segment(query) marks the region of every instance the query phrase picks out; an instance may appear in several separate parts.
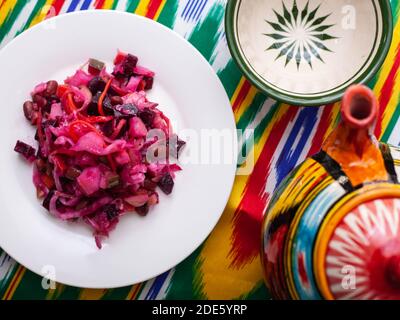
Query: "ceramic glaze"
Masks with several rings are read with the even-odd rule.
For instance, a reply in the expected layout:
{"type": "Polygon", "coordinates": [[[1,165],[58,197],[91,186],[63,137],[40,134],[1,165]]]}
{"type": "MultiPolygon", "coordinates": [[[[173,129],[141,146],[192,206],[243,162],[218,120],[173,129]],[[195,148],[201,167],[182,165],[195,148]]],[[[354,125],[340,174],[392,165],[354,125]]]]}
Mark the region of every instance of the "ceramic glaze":
{"type": "Polygon", "coordinates": [[[378,103],[372,92],[364,86],[352,86],[346,91],[341,108],[342,121],[325,142],[320,152],[307,160],[294,170],[280,185],[268,206],[262,232],[262,257],[266,283],[274,297],[278,299],[400,299],[400,187],[398,179],[400,172],[400,149],[379,142],[372,134],[378,112],[378,103]]]}
{"type": "Polygon", "coordinates": [[[243,72],[250,81],[269,96],[278,100],[294,104],[316,106],[339,100],[348,86],[354,83],[364,82],[372,76],[383,62],[391,42],[392,28],[390,4],[388,0],[254,0],[230,0],[227,7],[226,18],[227,39],[232,55],[243,72]]]}

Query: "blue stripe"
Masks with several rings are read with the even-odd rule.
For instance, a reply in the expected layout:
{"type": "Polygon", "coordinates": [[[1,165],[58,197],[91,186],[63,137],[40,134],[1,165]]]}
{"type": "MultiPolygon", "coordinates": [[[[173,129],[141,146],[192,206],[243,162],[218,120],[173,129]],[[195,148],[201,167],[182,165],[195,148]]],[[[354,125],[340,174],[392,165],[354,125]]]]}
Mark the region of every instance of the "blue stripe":
{"type": "Polygon", "coordinates": [[[204,0],[204,1],[200,7],[199,5],[200,10],[196,11],[195,18],[196,22],[200,17],[200,16],[204,9],[206,4],[207,4],[208,0],[204,0]]]}
{"type": "Polygon", "coordinates": [[[184,9],[181,15],[182,18],[185,14],[186,12],[186,9],[187,11],[189,5],[191,2],[191,0],[188,0],[184,9]]]}
{"type": "Polygon", "coordinates": [[[71,12],[75,11],[77,7],[80,2],[80,0],[72,0],[71,4],[70,5],[67,10],[67,12],[71,12]]]}
{"type": "Polygon", "coordinates": [[[92,0],[85,0],[81,7],[81,10],[86,10],[88,9],[90,5],[92,0]]]}
{"type": "Polygon", "coordinates": [[[292,240],[296,245],[292,247],[293,249],[291,257],[292,263],[292,272],[297,291],[301,300],[317,300],[322,299],[314,279],[313,266],[313,256],[314,244],[321,224],[330,209],[340,198],[344,196],[346,192],[339,183],[335,181],[321,192],[317,196],[306,210],[301,218],[297,229],[293,239],[292,240]],[[300,278],[298,259],[302,255],[305,266],[305,270],[309,286],[306,286],[300,278]]]}
{"type": "Polygon", "coordinates": [[[194,3],[196,1],[194,0],[190,0],[190,5],[185,15],[184,16],[184,20],[187,20],[188,15],[191,11],[194,3]]]}
{"type": "Polygon", "coordinates": [[[161,288],[168,276],[170,271],[168,271],[156,278],[145,298],[145,300],[154,300],[157,298],[157,294],[159,293],[161,288]]]}
{"type": "Polygon", "coordinates": [[[194,12],[197,10],[195,9],[198,9],[200,3],[199,1],[201,0],[194,0],[196,1],[195,4],[192,9],[189,15],[188,20],[191,20],[194,12]]]}
{"type": "Polygon", "coordinates": [[[297,119],[277,162],[277,184],[278,186],[281,182],[297,164],[300,156],[303,151],[306,144],[308,140],[317,121],[318,109],[316,108],[303,108],[300,112],[297,119]],[[296,146],[294,144],[301,132],[301,136],[296,146]]]}

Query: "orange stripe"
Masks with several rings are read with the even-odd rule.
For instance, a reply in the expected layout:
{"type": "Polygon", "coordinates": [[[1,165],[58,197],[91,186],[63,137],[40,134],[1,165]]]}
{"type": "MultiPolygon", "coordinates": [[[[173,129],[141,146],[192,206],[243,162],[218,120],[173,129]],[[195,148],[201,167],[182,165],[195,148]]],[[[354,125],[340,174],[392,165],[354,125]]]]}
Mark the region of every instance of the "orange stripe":
{"type": "Polygon", "coordinates": [[[3,300],[11,300],[18,286],[21,281],[26,269],[20,265],[10,284],[5,293],[2,299],[3,300]]]}
{"type": "Polygon", "coordinates": [[[137,296],[139,292],[142,285],[140,284],[139,284],[132,286],[132,287],[126,299],[129,300],[134,300],[137,296]]]}

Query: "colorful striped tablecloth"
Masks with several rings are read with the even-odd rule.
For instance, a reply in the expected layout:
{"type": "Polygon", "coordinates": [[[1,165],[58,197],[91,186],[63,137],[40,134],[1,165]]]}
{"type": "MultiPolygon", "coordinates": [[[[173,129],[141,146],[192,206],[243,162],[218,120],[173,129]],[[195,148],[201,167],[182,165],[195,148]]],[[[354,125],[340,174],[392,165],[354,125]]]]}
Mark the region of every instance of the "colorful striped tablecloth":
{"type": "MultiPolygon", "coordinates": [[[[185,261],[173,269],[145,283],[111,290],[95,290],[71,287],[57,284],[56,289],[45,290],[42,286],[42,279],[18,264],[0,249],[0,298],[7,299],[270,299],[269,295],[263,283],[259,255],[259,236],[262,214],[276,186],[291,169],[320,148],[322,142],[338,121],[338,103],[318,108],[299,108],[276,102],[262,94],[249,84],[232,61],[226,42],[223,19],[226,0],[32,0],[0,0],[0,43],[1,47],[23,31],[39,22],[52,16],[78,10],[109,9],[126,11],[154,19],[179,33],[194,45],[210,63],[221,80],[231,100],[238,129],[254,129],[255,134],[254,151],[256,165],[253,173],[248,176],[237,176],[229,202],[218,225],[202,246],[185,261]]],[[[369,84],[379,98],[381,111],[375,133],[382,140],[397,146],[400,142],[400,108],[399,104],[400,90],[399,68],[400,64],[400,0],[391,0],[394,17],[394,40],[384,66],[369,84]]]]}

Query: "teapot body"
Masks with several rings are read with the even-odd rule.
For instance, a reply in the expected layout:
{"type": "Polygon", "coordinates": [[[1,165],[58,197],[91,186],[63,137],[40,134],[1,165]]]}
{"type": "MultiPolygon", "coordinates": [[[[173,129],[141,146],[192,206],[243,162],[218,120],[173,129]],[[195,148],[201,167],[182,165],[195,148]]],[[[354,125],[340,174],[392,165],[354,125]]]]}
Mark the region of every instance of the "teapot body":
{"type": "MultiPolygon", "coordinates": [[[[272,198],[267,210],[262,230],[262,247],[261,251],[265,281],[272,295],[277,299],[400,299],[400,149],[379,142],[372,136],[370,119],[358,127],[344,121],[330,136],[319,153],[308,159],[294,170],[280,185],[272,198]]],[[[363,109],[365,117],[371,116],[376,102],[370,91],[364,87],[354,87],[346,94],[353,99],[351,103],[344,101],[346,108],[358,107],[360,97],[365,97],[363,109]]],[[[353,120],[365,119],[357,113],[353,113],[353,120]]],[[[342,118],[346,119],[345,111],[342,104],[342,118]]]]}

